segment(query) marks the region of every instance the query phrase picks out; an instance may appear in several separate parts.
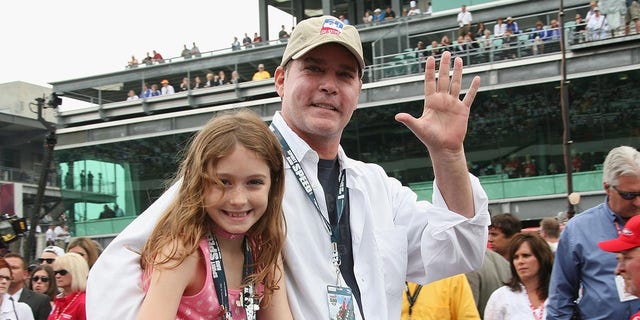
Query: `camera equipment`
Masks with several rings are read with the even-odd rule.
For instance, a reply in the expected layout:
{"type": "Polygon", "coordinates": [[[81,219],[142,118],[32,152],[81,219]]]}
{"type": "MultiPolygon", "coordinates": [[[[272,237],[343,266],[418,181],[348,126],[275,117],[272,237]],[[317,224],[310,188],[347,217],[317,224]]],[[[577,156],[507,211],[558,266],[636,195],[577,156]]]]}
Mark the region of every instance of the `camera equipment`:
{"type": "Polygon", "coordinates": [[[20,218],[14,215],[10,216],[7,214],[2,214],[0,217],[0,246],[7,245],[12,242],[16,240],[20,236],[21,236],[27,231],[26,220],[25,218],[20,218]]]}

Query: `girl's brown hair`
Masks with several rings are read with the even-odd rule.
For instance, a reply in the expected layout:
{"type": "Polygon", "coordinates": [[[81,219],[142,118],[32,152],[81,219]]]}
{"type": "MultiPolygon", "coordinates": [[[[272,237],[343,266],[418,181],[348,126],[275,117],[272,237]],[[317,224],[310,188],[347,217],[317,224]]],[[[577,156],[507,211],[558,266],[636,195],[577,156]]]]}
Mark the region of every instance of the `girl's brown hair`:
{"type": "Polygon", "coordinates": [[[268,305],[272,293],[278,288],[276,274],[281,274],[277,263],[284,245],[285,233],[285,224],[282,212],[282,202],[284,191],[284,179],[283,156],[280,144],[261,118],[251,111],[243,110],[214,117],[196,134],[190,144],[174,182],[181,182],[177,196],[164,212],[142,250],[141,265],[144,270],[159,263],[169,268],[176,267],[199,248],[199,242],[212,228],[214,223],[207,215],[205,201],[205,193],[212,186],[219,186],[223,191],[223,184],[216,176],[216,164],[222,158],[231,154],[238,144],[253,152],[266,162],[270,170],[271,187],[269,191],[269,200],[265,213],[250,229],[247,234],[254,258],[254,273],[244,280],[244,284],[255,283],[264,285],[264,294],[263,305],[268,305]],[[169,246],[171,252],[158,261],[154,260],[169,246]]]}

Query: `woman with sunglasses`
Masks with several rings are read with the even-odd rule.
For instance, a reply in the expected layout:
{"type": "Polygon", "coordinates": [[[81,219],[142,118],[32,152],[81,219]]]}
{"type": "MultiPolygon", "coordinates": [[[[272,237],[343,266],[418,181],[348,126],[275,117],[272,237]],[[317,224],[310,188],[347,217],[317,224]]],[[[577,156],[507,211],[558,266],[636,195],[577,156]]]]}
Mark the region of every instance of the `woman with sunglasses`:
{"type": "Polygon", "coordinates": [[[13,278],[11,269],[9,263],[4,258],[0,258],[0,293],[1,297],[0,302],[0,319],[7,320],[33,320],[34,318],[31,308],[25,303],[16,301],[7,293],[10,285],[13,278]]]}
{"type": "Polygon", "coordinates": [[[50,298],[50,302],[53,308],[55,297],[59,292],[56,284],[54,272],[52,268],[48,265],[39,265],[32,271],[29,283],[28,284],[28,288],[35,292],[41,293],[46,295],[50,298]]]}
{"type": "Polygon", "coordinates": [[[60,290],[60,294],[56,298],[54,302],[54,306],[47,320],[86,320],[85,303],[85,295],[87,279],[89,270],[87,262],[79,255],[75,253],[68,253],[63,256],[57,257],[53,265],[53,268],[57,285],[60,290]]]}

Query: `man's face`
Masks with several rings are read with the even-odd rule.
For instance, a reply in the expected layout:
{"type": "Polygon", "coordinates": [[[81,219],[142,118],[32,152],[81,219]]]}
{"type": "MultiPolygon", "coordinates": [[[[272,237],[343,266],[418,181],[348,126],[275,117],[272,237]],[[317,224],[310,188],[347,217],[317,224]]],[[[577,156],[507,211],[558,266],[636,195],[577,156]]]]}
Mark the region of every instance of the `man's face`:
{"type": "Polygon", "coordinates": [[[24,284],[24,280],[28,277],[28,273],[24,268],[24,266],[22,260],[18,258],[14,257],[7,257],[5,259],[9,265],[11,269],[12,275],[13,277],[12,284],[24,284]]]}
{"type": "Polygon", "coordinates": [[[626,219],[630,218],[636,215],[640,214],[640,197],[635,197],[630,200],[625,200],[620,196],[619,192],[640,192],[640,177],[626,176],[622,176],[618,177],[618,184],[615,186],[604,184],[606,193],[608,197],[608,204],[612,211],[617,214],[626,219]]]}
{"type": "Polygon", "coordinates": [[[276,71],[276,89],[282,100],[282,115],[293,131],[310,144],[323,142],[332,143],[339,143],[342,131],[349,121],[357,106],[362,84],[359,74],[359,64],[351,52],[341,45],[332,43],[317,47],[298,59],[289,61],[286,73],[281,66],[276,71]]]}
{"type": "Polygon", "coordinates": [[[625,281],[625,290],[630,293],[634,295],[640,294],[640,250],[638,247],[624,251],[617,254],[618,264],[615,271],[617,275],[618,274],[622,276],[625,281]]]}
{"type": "Polygon", "coordinates": [[[499,228],[493,227],[489,227],[488,239],[490,248],[501,255],[505,256],[507,254],[511,238],[507,238],[503,232],[499,228]]]}

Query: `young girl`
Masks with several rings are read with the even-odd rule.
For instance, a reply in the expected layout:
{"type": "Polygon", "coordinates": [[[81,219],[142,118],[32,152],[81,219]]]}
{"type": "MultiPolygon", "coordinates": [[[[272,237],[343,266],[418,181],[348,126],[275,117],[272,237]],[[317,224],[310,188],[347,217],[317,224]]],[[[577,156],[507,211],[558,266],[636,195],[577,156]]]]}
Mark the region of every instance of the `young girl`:
{"type": "Polygon", "coordinates": [[[182,180],[179,195],[162,216],[142,250],[141,265],[144,271],[143,282],[147,292],[138,314],[138,319],[254,319],[292,319],[287,301],[280,253],[284,244],[284,220],[281,206],[284,189],[283,156],[279,143],[263,121],[251,111],[241,111],[234,114],[222,115],[211,120],[193,139],[181,165],[176,179],[182,180]]]}

